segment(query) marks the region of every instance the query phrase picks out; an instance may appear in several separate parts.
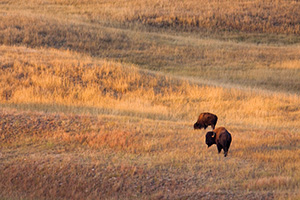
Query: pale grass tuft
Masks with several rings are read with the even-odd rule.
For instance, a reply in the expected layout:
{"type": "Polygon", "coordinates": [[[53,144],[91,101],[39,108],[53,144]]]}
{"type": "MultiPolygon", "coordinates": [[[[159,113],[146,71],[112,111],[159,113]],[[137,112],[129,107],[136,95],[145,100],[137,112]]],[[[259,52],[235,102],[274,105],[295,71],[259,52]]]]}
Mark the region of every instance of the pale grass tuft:
{"type": "Polygon", "coordinates": [[[292,180],[290,177],[278,176],[274,176],[272,177],[266,177],[260,178],[256,180],[254,180],[247,186],[251,189],[254,189],[263,190],[267,188],[275,188],[273,189],[280,188],[285,188],[290,186],[292,180]]]}
{"type": "Polygon", "coordinates": [[[277,63],[273,65],[270,66],[272,67],[282,69],[300,69],[300,60],[293,60],[289,61],[286,61],[281,63],[277,63]]]}

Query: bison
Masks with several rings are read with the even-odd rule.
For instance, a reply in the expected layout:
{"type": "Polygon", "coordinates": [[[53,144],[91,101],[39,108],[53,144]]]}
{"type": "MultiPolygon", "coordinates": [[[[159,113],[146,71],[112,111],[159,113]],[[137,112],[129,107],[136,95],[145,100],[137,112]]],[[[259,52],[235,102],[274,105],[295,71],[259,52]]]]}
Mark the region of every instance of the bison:
{"type": "Polygon", "coordinates": [[[224,157],[226,157],[228,153],[229,148],[232,140],[231,134],[223,127],[219,127],[211,131],[207,132],[206,137],[206,143],[208,147],[208,149],[211,145],[216,144],[218,149],[218,153],[220,153],[223,148],[224,152],[224,157]]]}
{"type": "Polygon", "coordinates": [[[215,128],[218,118],[217,116],[211,113],[201,113],[198,118],[197,122],[194,125],[194,129],[199,129],[203,128],[206,129],[209,125],[213,128],[211,129],[215,129],[215,128]]]}

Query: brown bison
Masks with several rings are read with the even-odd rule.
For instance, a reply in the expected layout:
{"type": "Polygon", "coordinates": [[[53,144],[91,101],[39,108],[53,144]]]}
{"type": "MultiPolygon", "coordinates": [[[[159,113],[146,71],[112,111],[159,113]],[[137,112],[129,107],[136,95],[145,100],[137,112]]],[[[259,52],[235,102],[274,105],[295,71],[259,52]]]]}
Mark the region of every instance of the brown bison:
{"type": "Polygon", "coordinates": [[[198,118],[197,122],[194,125],[194,129],[199,129],[203,128],[205,129],[210,125],[214,130],[218,119],[219,118],[215,115],[210,113],[201,113],[198,118]]]}
{"type": "Polygon", "coordinates": [[[206,137],[206,143],[208,147],[208,149],[211,145],[216,144],[218,149],[218,153],[220,153],[223,148],[224,152],[224,157],[226,157],[232,140],[231,134],[223,127],[219,127],[213,130],[214,131],[207,132],[206,137]]]}

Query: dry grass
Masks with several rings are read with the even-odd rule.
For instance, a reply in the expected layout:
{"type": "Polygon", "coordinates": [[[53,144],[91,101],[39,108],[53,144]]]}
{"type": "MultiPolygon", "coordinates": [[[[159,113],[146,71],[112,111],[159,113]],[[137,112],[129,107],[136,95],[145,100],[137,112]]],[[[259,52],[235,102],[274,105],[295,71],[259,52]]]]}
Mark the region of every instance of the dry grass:
{"type": "Polygon", "coordinates": [[[0,2],[0,87],[0,199],[254,199],[299,199],[300,167],[299,135],[300,125],[299,89],[300,85],[299,48],[299,3],[295,1],[166,1],[147,0],[143,1],[76,1],[34,0],[26,1],[15,0],[0,2]],[[192,126],[200,112],[209,111],[218,115],[219,119],[217,126],[225,126],[234,137],[227,158],[217,154],[216,147],[207,148],[204,142],[205,131],[194,131],[192,126]]]}
{"type": "Polygon", "coordinates": [[[61,20],[47,16],[43,16],[25,13],[19,15],[15,14],[1,15],[0,42],[6,45],[25,45],[33,48],[40,47],[49,47],[61,49],[67,49],[107,59],[111,59],[128,63],[132,63],[147,69],[161,71],[182,76],[194,77],[197,79],[216,82],[218,85],[228,83],[246,86],[257,87],[272,90],[277,90],[294,93],[299,92],[299,81],[300,71],[298,67],[290,68],[285,66],[296,66],[300,59],[299,50],[299,45],[290,46],[258,45],[246,43],[239,43],[209,39],[201,39],[192,34],[190,38],[185,35],[174,36],[161,33],[152,33],[141,31],[136,31],[103,27],[103,26],[91,24],[61,20]]]}
{"type": "Polygon", "coordinates": [[[51,199],[55,198],[94,199],[99,197],[106,198],[123,198],[127,199],[138,198],[202,198],[207,199],[244,198],[248,199],[281,198],[294,198],[299,195],[299,160],[298,135],[285,132],[259,132],[250,130],[230,128],[235,140],[232,145],[229,157],[224,159],[222,155],[218,155],[216,148],[206,150],[203,133],[194,133],[186,123],[163,122],[147,120],[104,116],[97,117],[56,115],[51,114],[21,113],[2,110],[1,125],[7,124],[1,133],[7,136],[2,140],[1,157],[2,161],[0,186],[3,196],[51,199]],[[293,143],[283,142],[282,137],[287,138],[293,143]],[[262,156],[269,156],[269,159],[261,159],[262,156]],[[274,151],[280,143],[280,148],[274,151]]]}
{"type": "MultiPolygon", "coordinates": [[[[230,121],[248,125],[249,119],[254,126],[284,128],[289,127],[298,128],[297,122],[299,95],[282,95],[281,93],[269,95],[262,92],[258,96],[256,91],[243,91],[236,89],[227,89],[211,86],[200,86],[181,80],[140,70],[133,66],[124,66],[117,63],[95,59],[67,51],[48,50],[42,49],[36,50],[20,47],[1,46],[1,81],[0,93],[1,102],[8,104],[36,104],[61,105],[75,107],[88,107],[99,109],[100,114],[102,109],[104,113],[111,113],[115,112],[154,119],[190,120],[194,120],[200,110],[212,110],[225,119],[230,115],[230,121]],[[277,122],[286,121],[286,117],[290,119],[284,124],[277,122]]],[[[87,108],[87,113],[91,113],[87,108]]]]}
{"type": "Polygon", "coordinates": [[[93,199],[98,197],[130,199],[135,198],[196,198],[213,199],[244,198],[248,199],[281,198],[299,198],[299,135],[299,95],[269,94],[264,92],[200,85],[158,74],[140,70],[133,66],[125,66],[119,63],[105,61],[68,51],[2,46],[1,51],[1,107],[1,176],[0,189],[2,197],[51,199],[56,198],[93,199]],[[233,141],[228,158],[218,155],[215,147],[206,150],[204,139],[204,131],[193,131],[192,126],[200,111],[212,111],[219,116],[218,126],[226,126],[233,136],[233,141]]]}
{"type": "Polygon", "coordinates": [[[156,0],[150,0],[136,1],[138,0],[122,1],[117,0],[111,1],[85,1],[79,0],[73,1],[61,1],[53,0],[49,1],[33,0],[25,2],[16,0],[9,3],[5,1],[1,7],[7,10],[36,10],[34,12],[61,15],[65,17],[75,18],[80,18],[84,17],[85,20],[97,23],[109,22],[114,24],[117,22],[124,24],[133,23],[148,25],[161,28],[174,28],[177,30],[190,30],[199,29],[219,31],[228,31],[232,32],[237,31],[256,33],[296,34],[300,34],[299,18],[297,17],[300,10],[300,5],[298,1],[261,1],[257,0],[253,1],[210,1],[204,0],[198,1],[188,0],[184,1],[156,0]]]}

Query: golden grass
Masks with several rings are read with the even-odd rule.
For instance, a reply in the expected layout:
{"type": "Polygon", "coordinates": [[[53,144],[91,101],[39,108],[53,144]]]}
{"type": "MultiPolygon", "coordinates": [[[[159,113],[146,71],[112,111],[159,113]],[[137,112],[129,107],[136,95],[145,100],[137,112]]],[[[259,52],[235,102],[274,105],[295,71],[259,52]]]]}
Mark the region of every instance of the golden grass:
{"type": "Polygon", "coordinates": [[[258,45],[251,43],[237,43],[233,41],[226,41],[213,39],[213,36],[207,36],[183,33],[171,34],[167,34],[160,31],[152,32],[148,32],[137,30],[118,28],[112,28],[93,23],[83,22],[80,20],[61,19],[56,16],[34,14],[24,11],[19,13],[11,13],[1,16],[0,33],[0,43],[7,45],[24,45],[33,48],[46,46],[47,47],[75,51],[102,58],[134,64],[147,69],[159,71],[182,76],[193,77],[200,80],[216,82],[219,85],[226,83],[262,88],[272,90],[277,90],[295,93],[299,92],[299,79],[300,73],[299,68],[295,67],[291,68],[282,65],[286,63],[290,66],[298,66],[299,59],[299,45],[277,45],[278,40],[272,44],[258,45]],[[280,68],[272,66],[282,66],[280,68]]]}
{"type": "Polygon", "coordinates": [[[299,89],[299,26],[298,17],[299,3],[295,1],[178,1],[174,2],[149,0],[141,1],[76,1],[37,0],[23,1],[3,1],[0,5],[0,103],[0,198],[9,199],[192,199],[299,199],[300,166],[299,135],[300,126],[299,89]],[[209,111],[217,114],[219,118],[217,126],[225,126],[234,137],[227,158],[218,154],[215,146],[207,149],[204,140],[205,131],[194,131],[192,126],[200,112],[209,111]]]}
{"type": "Polygon", "coordinates": [[[272,65],[269,67],[280,69],[293,69],[295,70],[300,68],[300,61],[298,60],[293,60],[291,61],[286,61],[281,63],[277,63],[273,65],[272,65]]]}
{"type": "Polygon", "coordinates": [[[112,116],[86,116],[24,112],[1,109],[1,158],[3,162],[0,186],[2,196],[52,199],[57,198],[97,198],[99,195],[104,198],[123,198],[127,199],[138,198],[176,198],[181,197],[218,199],[223,198],[245,198],[249,199],[276,198],[292,198],[299,197],[299,150],[298,146],[299,138],[298,134],[282,131],[262,131],[258,129],[236,128],[228,126],[233,136],[233,142],[227,158],[217,154],[217,150],[214,146],[208,150],[204,142],[204,132],[193,131],[190,124],[183,122],[162,121],[128,117],[112,116]]]}
{"type": "Polygon", "coordinates": [[[284,95],[280,93],[272,95],[262,92],[257,96],[255,91],[243,91],[236,89],[227,89],[211,86],[200,86],[181,80],[140,70],[133,66],[124,66],[117,63],[94,59],[67,51],[47,50],[43,49],[33,50],[21,47],[15,47],[1,46],[2,69],[0,94],[1,102],[8,104],[49,104],[80,107],[90,107],[109,110],[106,112],[120,112],[126,115],[142,116],[154,119],[194,120],[201,110],[212,110],[226,120],[222,123],[233,123],[242,125],[250,123],[257,127],[292,128],[298,128],[296,116],[300,113],[298,106],[299,99],[298,95],[284,95]],[[283,124],[279,121],[287,121],[283,124]],[[231,120],[226,121],[227,117],[231,120]]]}
{"type": "Polygon", "coordinates": [[[205,30],[228,31],[238,31],[260,33],[278,33],[299,34],[300,30],[298,14],[300,11],[300,4],[296,1],[261,1],[257,0],[253,1],[210,1],[204,0],[198,1],[188,0],[184,1],[154,0],[147,0],[139,1],[135,0],[125,1],[84,1],[80,0],[72,1],[58,1],[54,0],[45,2],[40,0],[31,0],[30,3],[17,0],[7,3],[3,2],[2,8],[9,11],[13,9],[16,10],[34,10],[39,13],[45,13],[56,14],[72,18],[84,17],[85,20],[97,23],[109,22],[114,23],[118,22],[123,23],[138,23],[161,28],[174,28],[177,30],[192,30],[196,28],[205,30]]]}

